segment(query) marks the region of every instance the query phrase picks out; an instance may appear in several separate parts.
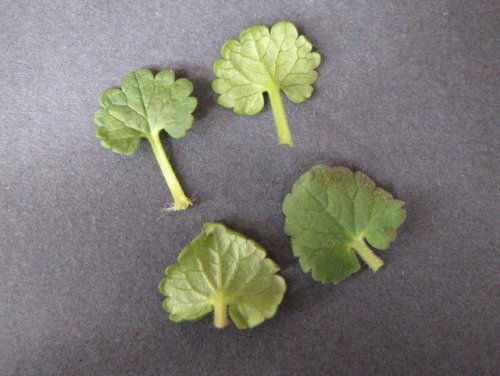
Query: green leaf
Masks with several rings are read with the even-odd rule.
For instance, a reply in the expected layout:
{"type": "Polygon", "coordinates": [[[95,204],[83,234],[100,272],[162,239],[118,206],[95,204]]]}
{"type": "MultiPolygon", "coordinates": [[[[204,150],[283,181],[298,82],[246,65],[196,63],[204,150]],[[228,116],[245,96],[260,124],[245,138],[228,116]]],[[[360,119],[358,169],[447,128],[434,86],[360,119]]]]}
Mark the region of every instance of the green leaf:
{"type": "Polygon", "coordinates": [[[101,145],[118,154],[127,155],[133,155],[139,147],[142,138],[149,139],[160,167],[174,199],[173,209],[179,210],[187,208],[191,203],[184,193],[167,158],[160,141],[159,134],[163,129],[173,138],[183,138],[192,125],[194,119],[192,113],[198,104],[196,98],[190,96],[193,90],[193,84],[186,78],[175,80],[174,72],[170,70],[161,71],[155,77],[150,70],[140,69],[126,76],[122,83],[121,89],[113,88],[105,90],[100,96],[99,101],[101,108],[97,110],[94,116],[94,120],[97,125],[96,136],[101,139],[101,145]]]}
{"type": "Polygon", "coordinates": [[[362,172],[353,172],[347,168],[339,167],[332,168],[322,165],[317,165],[301,176],[294,186],[291,193],[286,196],[283,205],[283,211],[286,217],[285,224],[285,233],[291,237],[293,254],[297,257],[304,272],[312,271],[313,278],[324,283],[329,282],[338,283],[360,269],[359,256],[374,272],[383,265],[383,261],[375,255],[366,242],[375,248],[386,250],[397,235],[396,229],[405,221],[406,213],[403,208],[404,202],[394,199],[391,194],[381,188],[377,188],[374,182],[362,172]]]}
{"type": "Polygon", "coordinates": [[[256,243],[218,223],[208,223],[203,226],[202,231],[179,255],[177,264],[168,267],[165,271],[166,278],[162,279],[159,286],[161,293],[166,296],[163,306],[172,321],[177,322],[185,320],[191,321],[199,319],[214,310],[214,326],[221,328],[227,325],[227,309],[231,319],[238,329],[243,329],[255,327],[274,315],[283,297],[286,287],[284,279],[276,274],[279,269],[275,263],[267,257],[264,249],[256,243]]]}
{"type": "Polygon", "coordinates": [[[312,46],[305,36],[299,35],[295,26],[289,22],[279,22],[273,26],[270,31],[266,26],[253,26],[240,33],[239,40],[231,39],[225,43],[221,51],[222,59],[216,61],[213,68],[214,73],[217,78],[212,83],[213,90],[219,94],[218,103],[223,107],[232,108],[235,113],[242,115],[253,115],[262,111],[264,104],[263,92],[267,92],[270,98],[278,134],[279,143],[292,146],[293,142],[287,121],[280,92],[282,89],[288,99],[295,103],[300,103],[310,98],[314,90],[312,85],[319,76],[315,70],[322,60],[317,52],[311,52],[312,46]]]}

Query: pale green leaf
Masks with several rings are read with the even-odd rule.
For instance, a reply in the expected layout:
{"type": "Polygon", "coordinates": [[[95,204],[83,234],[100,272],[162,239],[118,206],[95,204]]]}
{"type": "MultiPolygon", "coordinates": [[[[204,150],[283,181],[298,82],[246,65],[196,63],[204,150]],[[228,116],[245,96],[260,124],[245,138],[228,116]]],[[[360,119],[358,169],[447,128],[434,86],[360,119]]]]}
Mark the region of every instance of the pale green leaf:
{"type": "Polygon", "coordinates": [[[321,56],[316,52],[311,52],[312,46],[305,36],[300,36],[295,26],[289,22],[278,22],[270,30],[264,26],[253,26],[240,33],[239,40],[231,39],[224,44],[221,53],[222,59],[216,61],[213,68],[216,78],[212,83],[213,90],[219,94],[218,102],[221,106],[233,109],[235,113],[243,115],[253,115],[262,111],[264,104],[263,92],[268,92],[275,118],[280,143],[292,145],[293,143],[286,119],[280,93],[281,89],[291,102],[300,103],[311,97],[314,90],[312,84],[318,79],[318,74],[315,70],[321,62],[321,56]]]}
{"type": "Polygon", "coordinates": [[[393,198],[391,194],[376,186],[368,176],[361,172],[353,172],[347,168],[339,167],[332,168],[322,165],[318,165],[302,175],[295,184],[291,193],[286,196],[283,205],[283,210],[286,217],[285,224],[285,231],[291,238],[293,254],[297,257],[304,272],[312,271],[313,278],[322,282],[331,282],[338,283],[360,269],[358,257],[362,258],[374,272],[383,265],[382,260],[375,255],[366,242],[376,249],[386,250],[397,235],[396,229],[404,222],[406,215],[403,202],[393,198]]]}
{"type": "Polygon", "coordinates": [[[99,98],[100,107],[95,113],[94,120],[97,125],[96,136],[101,139],[101,145],[118,154],[127,155],[132,155],[137,151],[142,138],[147,138],[151,144],[157,160],[174,200],[172,208],[176,210],[185,209],[193,203],[185,195],[161,144],[159,133],[164,130],[173,138],[182,138],[191,127],[193,122],[192,113],[198,104],[196,98],[190,96],[193,90],[192,82],[184,78],[175,80],[174,72],[170,70],[161,71],[155,77],[150,70],[140,69],[130,74],[123,79],[121,89],[113,88],[105,90],[99,98]]]}
{"type": "Polygon", "coordinates": [[[227,323],[227,310],[232,321],[239,329],[252,328],[273,316],[282,300],[286,287],[284,279],[276,274],[279,269],[275,263],[267,257],[264,249],[256,243],[218,223],[208,223],[203,226],[202,231],[179,255],[177,264],[168,267],[165,272],[166,277],[160,283],[160,291],[166,298],[163,305],[171,320],[177,322],[186,320],[190,321],[197,320],[214,310],[214,322],[217,327],[224,327],[227,323]]]}

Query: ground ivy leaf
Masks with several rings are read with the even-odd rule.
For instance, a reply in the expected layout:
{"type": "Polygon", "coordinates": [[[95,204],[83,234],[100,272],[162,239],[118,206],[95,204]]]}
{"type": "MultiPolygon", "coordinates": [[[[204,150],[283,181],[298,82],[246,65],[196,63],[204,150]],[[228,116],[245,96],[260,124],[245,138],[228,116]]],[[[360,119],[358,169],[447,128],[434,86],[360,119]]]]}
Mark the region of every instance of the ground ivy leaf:
{"type": "Polygon", "coordinates": [[[396,229],[404,222],[406,215],[403,202],[393,198],[391,194],[376,186],[370,178],[360,171],[354,172],[346,168],[340,167],[331,168],[323,165],[318,165],[302,175],[294,185],[291,193],[286,196],[283,205],[283,211],[285,215],[285,233],[291,237],[293,254],[297,257],[304,272],[312,271],[313,278],[319,281],[338,283],[360,269],[358,256],[374,271],[378,270],[383,264],[382,260],[376,256],[366,243],[381,250],[386,250],[397,235],[396,229]]]}
{"type": "Polygon", "coordinates": [[[264,104],[263,92],[267,92],[271,102],[280,144],[294,145],[288,125],[280,93],[282,89],[288,99],[295,103],[300,103],[308,99],[314,91],[312,84],[318,79],[318,74],[315,70],[321,62],[321,56],[316,52],[311,52],[312,46],[306,37],[298,35],[296,27],[291,22],[279,22],[273,26],[270,31],[266,26],[253,26],[240,33],[239,40],[231,39],[224,44],[221,53],[222,59],[216,61],[213,68],[216,78],[212,84],[213,90],[219,94],[218,102],[221,106],[233,109],[235,113],[243,115],[253,115],[262,111],[264,104]]]}
{"type": "Polygon", "coordinates": [[[162,294],[166,296],[163,305],[171,320],[175,322],[186,320],[190,321],[197,320],[214,310],[214,325],[221,328],[228,324],[227,313],[238,329],[251,328],[261,324],[264,320],[273,316],[282,300],[286,287],[284,279],[276,274],[279,270],[276,264],[266,256],[265,250],[256,243],[218,223],[208,223],[203,226],[202,231],[178,256],[178,262],[165,270],[166,277],[160,283],[159,288],[162,294]]]}
{"type": "Polygon", "coordinates": [[[98,127],[95,134],[101,141],[102,146],[122,155],[132,155],[137,151],[142,138],[146,138],[151,144],[160,167],[174,199],[173,209],[178,210],[186,209],[191,203],[184,193],[161,144],[159,133],[164,130],[173,138],[183,138],[192,125],[194,119],[192,114],[198,104],[196,98],[190,96],[193,90],[192,82],[184,78],[176,80],[173,70],[166,70],[159,72],[155,77],[149,69],[140,69],[126,76],[122,82],[121,89],[113,88],[105,90],[99,98],[100,107],[95,113],[94,120],[98,127]]]}

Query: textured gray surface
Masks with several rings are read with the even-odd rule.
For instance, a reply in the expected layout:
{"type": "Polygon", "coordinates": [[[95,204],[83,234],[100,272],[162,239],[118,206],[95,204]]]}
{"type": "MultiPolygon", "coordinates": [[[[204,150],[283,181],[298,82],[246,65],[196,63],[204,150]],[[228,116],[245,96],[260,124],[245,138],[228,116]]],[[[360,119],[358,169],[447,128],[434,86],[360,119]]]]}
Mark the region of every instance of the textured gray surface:
{"type": "Polygon", "coordinates": [[[313,1],[275,2],[169,1],[1,1],[0,6],[0,129],[0,375],[23,375],[494,375],[499,359],[499,281],[498,193],[500,140],[498,97],[499,26],[497,1],[313,1]],[[282,229],[281,201],[301,173],[316,163],[343,165],[361,169],[406,202],[409,216],[392,248],[383,255],[387,265],[375,275],[365,269],[338,286],[318,284],[300,271],[282,229]],[[175,260],[178,251],[196,235],[205,221],[221,221],[259,241],[282,268],[290,289],[276,317],[252,331],[214,330],[210,318],[195,324],[172,324],[162,308],[157,286],[164,268],[175,260]],[[210,89],[211,67],[224,41],[252,24],[270,24],[283,19],[294,21],[324,57],[314,97],[300,105],[285,104],[296,141],[295,149],[277,146],[270,107],[255,117],[240,117],[218,106],[210,89]],[[139,67],[171,68],[193,80],[200,103],[194,127],[186,139],[164,142],[189,195],[196,196],[196,206],[186,212],[162,215],[161,208],[169,206],[170,198],[149,146],[144,143],[135,157],[121,157],[99,147],[92,120],[100,91],[118,84],[123,76],[139,67]]]}

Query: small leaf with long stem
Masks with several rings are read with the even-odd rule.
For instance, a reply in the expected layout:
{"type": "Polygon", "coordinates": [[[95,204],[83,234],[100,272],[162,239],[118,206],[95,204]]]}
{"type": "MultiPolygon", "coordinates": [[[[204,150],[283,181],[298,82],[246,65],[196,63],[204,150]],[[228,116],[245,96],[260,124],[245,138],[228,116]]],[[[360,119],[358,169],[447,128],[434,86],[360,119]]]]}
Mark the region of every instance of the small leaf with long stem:
{"type": "Polygon", "coordinates": [[[150,70],[140,69],[126,76],[122,83],[121,89],[115,88],[108,89],[103,92],[99,99],[101,107],[95,113],[94,120],[98,127],[96,134],[101,140],[101,145],[116,153],[129,156],[134,154],[140,145],[141,138],[145,138],[150,142],[156,158],[173,198],[173,209],[182,210],[190,206],[191,202],[186,196],[167,157],[160,140],[160,134],[162,130],[174,138],[183,138],[191,127],[194,119],[192,113],[197,105],[197,99],[189,95],[193,92],[192,82],[184,78],[175,80],[174,71],[168,70],[161,71],[155,77],[150,70]]]}

